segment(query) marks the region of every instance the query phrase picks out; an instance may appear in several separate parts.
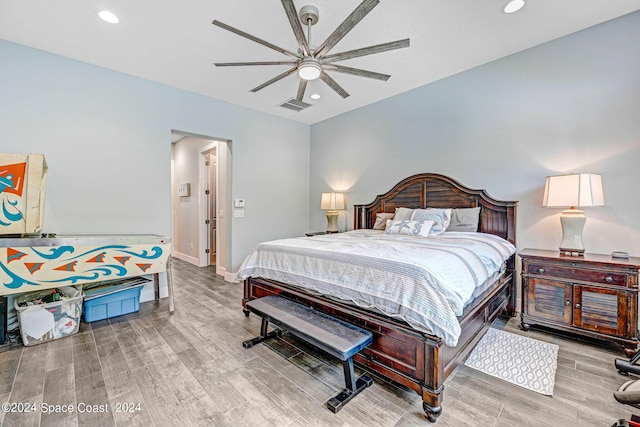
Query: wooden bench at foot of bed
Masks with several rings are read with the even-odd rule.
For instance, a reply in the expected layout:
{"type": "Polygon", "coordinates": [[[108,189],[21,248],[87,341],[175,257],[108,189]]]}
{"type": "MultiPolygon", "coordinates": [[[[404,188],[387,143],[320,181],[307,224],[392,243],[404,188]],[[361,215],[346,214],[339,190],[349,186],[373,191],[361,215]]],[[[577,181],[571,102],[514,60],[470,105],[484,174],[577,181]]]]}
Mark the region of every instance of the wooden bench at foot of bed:
{"type": "Polygon", "coordinates": [[[363,390],[372,384],[371,379],[364,375],[356,379],[354,371],[353,356],[372,342],[372,333],[287,299],[276,296],[268,296],[245,303],[245,308],[261,317],[262,321],[260,335],[255,338],[243,342],[244,348],[249,348],[258,343],[278,335],[277,331],[267,332],[270,322],[321,350],[341,360],[343,365],[345,384],[345,389],[328,401],[326,405],[332,412],[337,413],[342,407],[363,390]]]}

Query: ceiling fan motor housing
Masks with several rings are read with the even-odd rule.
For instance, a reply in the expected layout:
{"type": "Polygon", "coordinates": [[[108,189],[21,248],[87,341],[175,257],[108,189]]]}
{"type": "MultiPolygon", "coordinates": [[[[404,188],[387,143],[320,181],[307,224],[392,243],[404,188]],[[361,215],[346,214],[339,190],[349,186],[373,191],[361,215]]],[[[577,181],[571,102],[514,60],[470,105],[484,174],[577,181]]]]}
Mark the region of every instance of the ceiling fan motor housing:
{"type": "Polygon", "coordinates": [[[299,14],[300,19],[303,25],[314,25],[318,22],[319,18],[319,11],[317,7],[310,5],[306,5],[301,8],[299,14]]]}

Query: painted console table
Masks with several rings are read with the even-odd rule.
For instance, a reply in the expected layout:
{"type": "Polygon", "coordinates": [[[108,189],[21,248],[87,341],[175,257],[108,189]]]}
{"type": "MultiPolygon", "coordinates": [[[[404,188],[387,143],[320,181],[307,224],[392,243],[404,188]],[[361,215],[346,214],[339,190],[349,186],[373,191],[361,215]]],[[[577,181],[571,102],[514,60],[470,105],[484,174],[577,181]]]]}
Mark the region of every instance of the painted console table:
{"type": "Polygon", "coordinates": [[[8,295],[58,287],[147,275],[153,275],[155,298],[159,300],[159,273],[166,271],[170,312],[174,312],[174,303],[170,259],[171,246],[169,238],[155,235],[60,235],[55,237],[46,237],[0,238],[0,295],[8,295]]]}

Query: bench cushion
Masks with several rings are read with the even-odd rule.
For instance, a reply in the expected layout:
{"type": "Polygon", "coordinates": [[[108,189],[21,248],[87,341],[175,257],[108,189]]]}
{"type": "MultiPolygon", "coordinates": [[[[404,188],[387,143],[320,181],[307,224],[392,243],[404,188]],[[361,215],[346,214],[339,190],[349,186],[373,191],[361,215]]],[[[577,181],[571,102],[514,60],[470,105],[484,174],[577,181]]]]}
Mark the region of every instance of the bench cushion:
{"type": "Polygon", "coordinates": [[[247,302],[246,307],[251,311],[297,336],[312,345],[344,361],[350,358],[372,342],[372,333],[363,329],[282,297],[274,296],[268,296],[247,302]]]}

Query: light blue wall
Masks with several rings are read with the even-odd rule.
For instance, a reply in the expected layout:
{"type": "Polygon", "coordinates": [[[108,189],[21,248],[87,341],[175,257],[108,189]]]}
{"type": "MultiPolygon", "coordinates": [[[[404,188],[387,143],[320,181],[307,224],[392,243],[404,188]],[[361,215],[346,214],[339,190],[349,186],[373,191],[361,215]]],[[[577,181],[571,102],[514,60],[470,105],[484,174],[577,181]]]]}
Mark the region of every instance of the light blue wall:
{"type": "Polygon", "coordinates": [[[246,202],[245,218],[232,219],[232,252],[227,269],[234,272],[255,243],[276,238],[301,235],[308,229],[309,207],[309,127],[305,125],[59,56],[0,40],[0,152],[19,153],[44,153],[49,166],[49,174],[43,231],[61,233],[152,233],[170,235],[170,133],[172,129],[230,140],[233,159],[232,198],[244,198],[246,202]]]}
{"type": "Polygon", "coordinates": [[[636,12],[608,22],[319,123],[311,126],[311,168],[310,207],[312,228],[323,229],[326,225],[323,211],[319,210],[320,193],[331,189],[347,191],[348,210],[342,213],[342,227],[353,228],[351,204],[367,203],[402,179],[416,173],[435,172],[453,177],[469,187],[487,189],[494,198],[519,201],[517,224],[518,247],[557,249],[561,235],[559,216],[561,209],[541,208],[545,176],[573,172],[590,172],[603,174],[606,207],[586,208],[587,222],[584,232],[584,244],[588,251],[604,253],[621,250],[640,256],[640,13],[636,12]]]}
{"type": "MultiPolygon", "coordinates": [[[[319,207],[320,193],[329,189],[346,190],[349,209],[353,203],[367,203],[401,179],[415,173],[429,171],[449,175],[472,188],[486,188],[496,199],[518,199],[518,247],[556,248],[560,240],[559,210],[540,207],[545,175],[575,171],[602,173],[607,207],[586,210],[585,246],[591,251],[607,253],[615,249],[640,255],[639,199],[636,190],[640,180],[640,54],[640,13],[634,13],[340,116],[309,126],[0,40],[0,152],[45,153],[50,171],[43,231],[63,233],[170,233],[170,133],[171,129],[232,140],[233,164],[232,198],[246,199],[245,218],[232,220],[232,251],[229,269],[234,270],[257,242],[324,229],[327,221],[319,207]]],[[[350,209],[339,220],[343,228],[353,227],[350,209]]]]}

